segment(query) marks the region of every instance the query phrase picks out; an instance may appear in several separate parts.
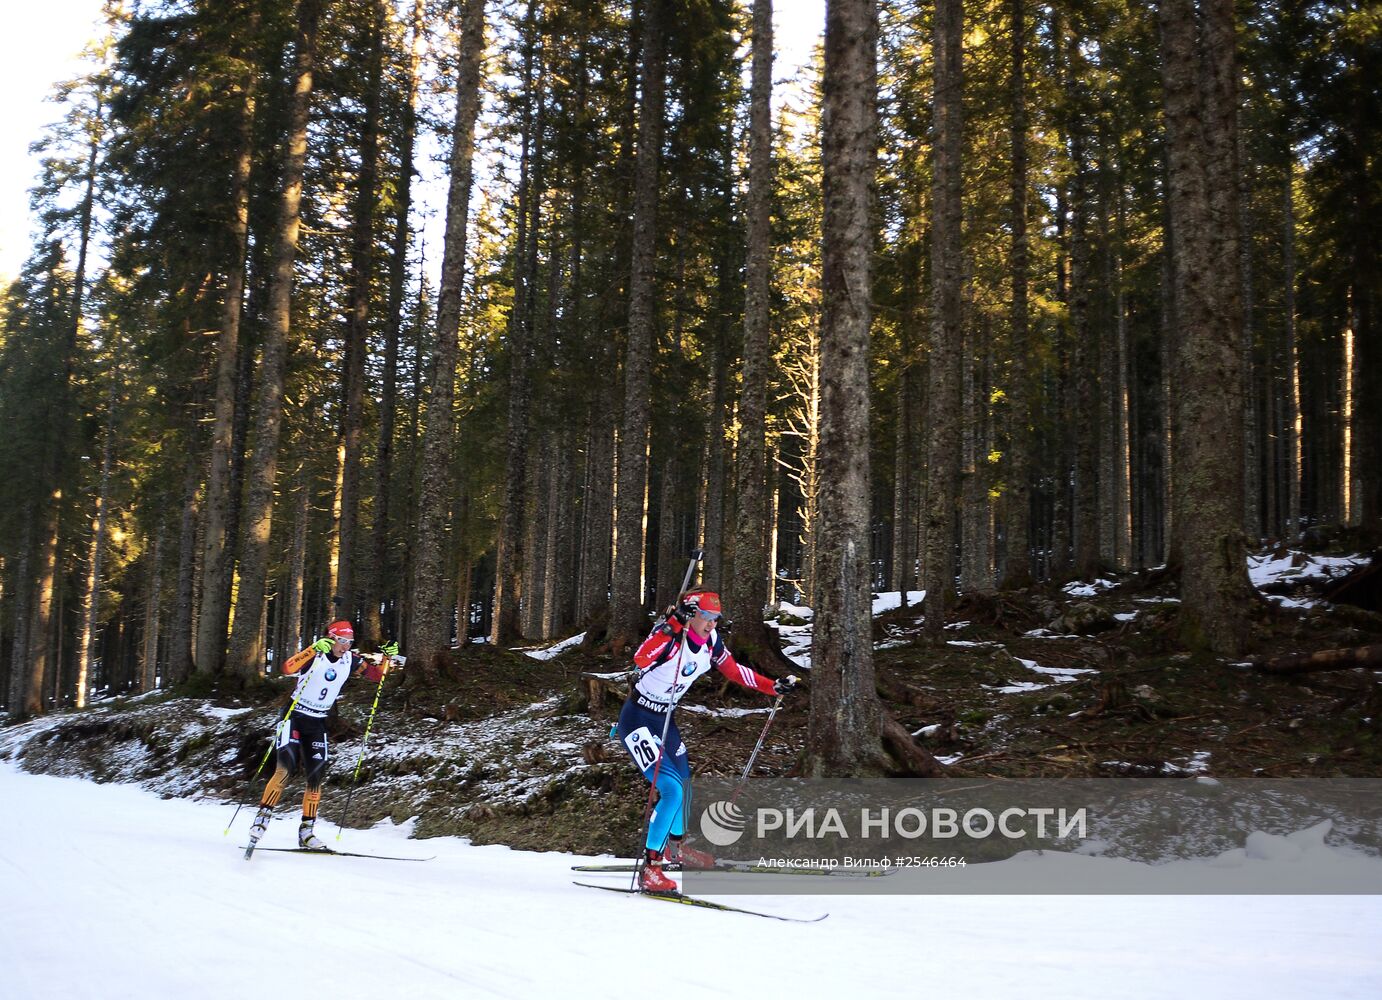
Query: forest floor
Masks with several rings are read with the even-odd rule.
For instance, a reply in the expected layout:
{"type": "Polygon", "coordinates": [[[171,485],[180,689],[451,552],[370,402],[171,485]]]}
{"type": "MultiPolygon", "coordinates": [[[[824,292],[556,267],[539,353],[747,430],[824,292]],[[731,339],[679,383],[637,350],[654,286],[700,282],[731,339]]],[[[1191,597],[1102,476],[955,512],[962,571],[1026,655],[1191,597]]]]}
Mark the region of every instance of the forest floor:
{"type": "MultiPolygon", "coordinates": [[[[1382,777],[1382,671],[1364,668],[1279,677],[1177,648],[1174,582],[1154,572],[963,600],[939,642],[924,636],[916,592],[904,608],[897,593],[875,598],[875,661],[883,705],[956,777],[1382,777]]],[[[458,835],[528,849],[627,854],[639,826],[647,788],[609,732],[620,702],[582,674],[617,674],[626,662],[583,652],[570,640],[546,650],[497,650],[479,642],[454,652],[444,671],[425,683],[412,666],[388,676],[350,808],[350,826],[413,820],[414,836],[458,835]]],[[[14,760],[26,771],[141,784],[165,796],[242,799],[267,746],[266,737],[288,704],[289,680],[248,695],[197,697],[162,693],[102,702],[89,711],[60,713],[0,729],[0,759],[14,760]]],[[[1253,555],[1249,569],[1262,594],[1250,654],[1257,658],[1382,642],[1382,613],[1320,601],[1321,589],[1368,559],[1280,550],[1253,555]]],[[[697,774],[738,775],[763,726],[766,700],[713,674],[695,688],[677,716],[697,774]]],[[[331,774],[321,815],[340,821],[375,688],[349,685],[331,722],[331,774]]],[[[759,756],[756,775],[790,774],[805,745],[809,696],[788,697],[759,756]]],[[[810,610],[784,605],[777,626],[787,655],[809,668],[810,610]]]]}

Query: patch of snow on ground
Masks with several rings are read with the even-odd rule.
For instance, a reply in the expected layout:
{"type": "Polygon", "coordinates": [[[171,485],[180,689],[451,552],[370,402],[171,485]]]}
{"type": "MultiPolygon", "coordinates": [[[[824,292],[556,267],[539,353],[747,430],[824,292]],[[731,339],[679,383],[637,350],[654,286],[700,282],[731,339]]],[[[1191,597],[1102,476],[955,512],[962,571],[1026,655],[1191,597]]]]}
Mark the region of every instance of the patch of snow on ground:
{"type": "Polygon", "coordinates": [[[1310,579],[1331,579],[1341,576],[1369,562],[1370,557],[1362,555],[1344,556],[1327,556],[1310,554],[1290,549],[1286,554],[1277,556],[1272,553],[1248,555],[1248,573],[1254,586],[1261,587],[1293,578],[1310,579]]]}
{"type": "Polygon", "coordinates": [[[1028,669],[1038,673],[1060,678],[1071,679],[1079,675],[1097,673],[1093,668],[1073,668],[1040,666],[1038,662],[1019,658],[1019,662],[1028,669]]]}
{"type": "Polygon", "coordinates": [[[716,709],[705,706],[682,703],[678,705],[678,709],[696,714],[700,714],[720,718],[738,718],[752,715],[767,714],[772,710],[768,708],[737,708],[733,707],[716,709]]]}
{"type": "Polygon", "coordinates": [[[782,600],[779,604],[779,613],[809,621],[814,617],[814,611],[811,607],[795,605],[782,600]]]}
{"type": "Polygon", "coordinates": [[[543,661],[549,660],[559,655],[566,650],[579,645],[585,638],[584,632],[546,647],[535,649],[523,649],[519,650],[529,657],[543,661]]]}
{"type": "Polygon", "coordinates": [[[1113,617],[1120,622],[1127,622],[1135,620],[1138,616],[1138,612],[1127,612],[1123,613],[1115,613],[1113,617]]]}
{"type": "Polygon", "coordinates": [[[1312,599],[1304,598],[1292,598],[1284,595],[1264,594],[1265,598],[1283,609],[1306,610],[1318,607],[1320,602],[1312,599]]]}
{"type": "MultiPolygon", "coordinates": [[[[872,603],[872,614],[876,616],[900,608],[902,604],[901,597],[901,592],[881,592],[874,595],[872,603]]],[[[908,591],[908,607],[918,607],[923,601],[925,596],[925,590],[920,591],[908,591]]]]}
{"type": "Polygon", "coordinates": [[[986,688],[1004,694],[1022,693],[1040,690],[1053,686],[1049,683],[1040,683],[1020,681],[1015,681],[1003,686],[981,685],[986,688]]]}
{"type": "Polygon", "coordinates": [[[1117,581],[1100,578],[1090,583],[1076,581],[1069,583],[1062,587],[1062,591],[1068,595],[1074,597],[1086,598],[1093,597],[1102,592],[1112,589],[1118,585],[1117,581]]]}
{"type": "Polygon", "coordinates": [[[199,713],[224,721],[254,711],[254,707],[232,708],[217,707],[208,703],[198,708],[199,713]]]}
{"type": "Polygon", "coordinates": [[[1067,634],[1056,633],[1044,628],[1037,628],[1023,633],[1023,638],[1035,638],[1064,639],[1069,640],[1079,638],[1079,637],[1067,634]]]}

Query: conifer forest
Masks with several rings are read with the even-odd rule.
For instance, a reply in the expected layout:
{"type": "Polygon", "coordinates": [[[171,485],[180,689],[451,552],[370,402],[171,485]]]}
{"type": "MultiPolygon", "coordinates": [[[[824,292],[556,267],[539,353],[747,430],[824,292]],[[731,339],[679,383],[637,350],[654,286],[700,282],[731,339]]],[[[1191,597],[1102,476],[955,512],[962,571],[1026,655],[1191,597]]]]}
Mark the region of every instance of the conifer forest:
{"type": "Polygon", "coordinates": [[[0,701],[13,721],[138,691],[246,690],[339,618],[352,621],[362,647],[397,639],[418,690],[444,676],[453,648],[547,643],[582,633],[584,650],[619,659],[678,598],[691,550],[704,550],[692,579],[722,594],[736,658],[775,675],[793,668],[765,620],[781,603],[814,610],[807,772],[936,766],[876,697],[870,595],[923,593],[921,650],[961,614],[1109,574],[1166,581],[1181,598],[1163,640],[1205,666],[1287,651],[1248,573],[1249,553],[1330,538],[1364,553],[1382,542],[1382,12],[1362,0],[827,0],[815,54],[786,73],[776,60],[771,0],[111,0],[79,76],[57,83],[31,196],[34,230],[23,270],[0,290],[0,701]],[[442,195],[422,211],[424,180],[442,195]]]}

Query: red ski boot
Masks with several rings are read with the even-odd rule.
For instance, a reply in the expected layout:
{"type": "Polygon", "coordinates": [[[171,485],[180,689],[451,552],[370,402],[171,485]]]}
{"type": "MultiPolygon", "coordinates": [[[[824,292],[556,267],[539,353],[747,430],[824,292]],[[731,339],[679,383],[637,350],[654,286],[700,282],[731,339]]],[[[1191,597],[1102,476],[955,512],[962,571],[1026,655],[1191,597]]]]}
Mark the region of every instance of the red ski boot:
{"type": "Polygon", "coordinates": [[[671,841],[672,847],[669,853],[669,860],[679,862],[684,869],[705,870],[712,869],[715,865],[715,858],[708,853],[685,845],[681,838],[672,837],[671,841]]]}
{"type": "Polygon", "coordinates": [[[662,869],[664,858],[661,852],[648,850],[646,859],[639,873],[639,886],[643,891],[658,893],[674,893],[678,891],[677,883],[666,876],[662,869]]]}

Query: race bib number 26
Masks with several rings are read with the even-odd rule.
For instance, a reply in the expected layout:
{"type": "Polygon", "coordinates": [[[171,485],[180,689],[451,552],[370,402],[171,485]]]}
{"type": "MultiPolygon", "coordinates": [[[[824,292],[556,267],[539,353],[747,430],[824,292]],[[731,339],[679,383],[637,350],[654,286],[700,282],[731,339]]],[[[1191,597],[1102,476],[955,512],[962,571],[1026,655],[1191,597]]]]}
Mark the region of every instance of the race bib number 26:
{"type": "Polygon", "coordinates": [[[636,763],[641,768],[651,767],[657,760],[660,738],[652,733],[645,725],[637,729],[627,735],[624,740],[626,747],[636,763]]]}

